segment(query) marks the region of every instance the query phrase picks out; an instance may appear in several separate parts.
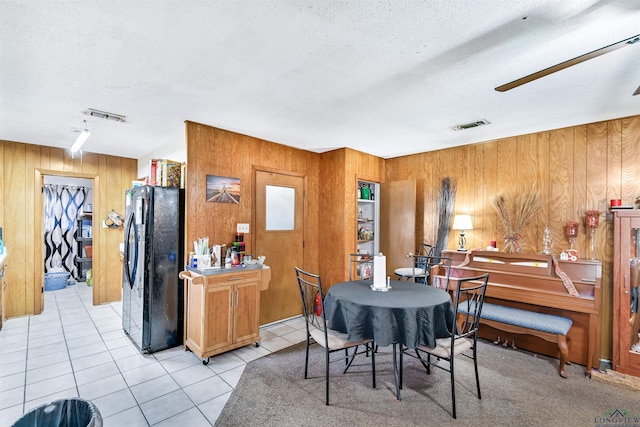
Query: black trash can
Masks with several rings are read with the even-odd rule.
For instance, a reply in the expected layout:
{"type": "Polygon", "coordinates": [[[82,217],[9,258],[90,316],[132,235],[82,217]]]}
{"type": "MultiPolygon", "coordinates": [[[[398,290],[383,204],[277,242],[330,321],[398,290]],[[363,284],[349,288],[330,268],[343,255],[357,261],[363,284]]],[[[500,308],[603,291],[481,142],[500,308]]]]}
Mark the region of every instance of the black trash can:
{"type": "Polygon", "coordinates": [[[26,413],[13,424],[12,427],[49,427],[53,426],[82,427],[102,427],[103,423],[102,418],[98,409],[92,402],[79,398],[67,398],[53,401],[35,408],[26,413]]]}

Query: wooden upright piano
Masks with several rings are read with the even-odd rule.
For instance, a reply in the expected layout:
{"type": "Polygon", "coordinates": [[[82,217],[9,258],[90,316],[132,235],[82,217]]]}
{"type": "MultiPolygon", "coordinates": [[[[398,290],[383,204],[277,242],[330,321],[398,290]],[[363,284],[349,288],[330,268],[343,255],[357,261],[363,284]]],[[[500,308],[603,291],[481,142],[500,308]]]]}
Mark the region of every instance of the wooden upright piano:
{"type": "MultiPolygon", "coordinates": [[[[590,374],[592,367],[599,367],[599,327],[600,293],[602,266],[601,262],[588,260],[566,261],[557,260],[557,268],[551,255],[539,254],[508,253],[478,250],[467,252],[443,251],[441,256],[452,257],[451,278],[460,277],[468,277],[489,272],[489,282],[486,295],[486,301],[536,312],[552,314],[567,317],[573,319],[573,324],[568,335],[570,346],[569,360],[585,366],[586,373],[590,374]],[[579,296],[571,295],[559,275],[558,268],[569,277],[579,296]]],[[[558,356],[557,346],[533,336],[525,335],[513,335],[482,325],[480,331],[480,337],[495,340],[498,336],[511,342],[515,340],[517,347],[554,357],[558,356]]]]}

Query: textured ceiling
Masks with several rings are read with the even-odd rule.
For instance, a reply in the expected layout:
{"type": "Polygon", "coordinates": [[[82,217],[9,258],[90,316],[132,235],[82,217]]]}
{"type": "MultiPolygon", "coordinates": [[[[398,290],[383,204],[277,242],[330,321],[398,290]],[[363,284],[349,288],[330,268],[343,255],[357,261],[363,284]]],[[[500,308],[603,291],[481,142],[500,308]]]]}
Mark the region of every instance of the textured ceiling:
{"type": "Polygon", "coordinates": [[[493,88],[552,65],[640,33],[640,0],[599,1],[589,0],[340,0],[90,1],[1,0],[0,5],[0,139],[68,148],[75,138],[73,128],[82,128],[85,119],[92,134],[85,146],[85,151],[140,158],[162,147],[184,145],[184,120],[194,121],[317,152],[347,146],[385,158],[562,127],[640,114],[640,96],[631,96],[640,84],[640,42],[501,94],[493,88]],[[89,107],[127,116],[126,123],[106,121],[83,114],[89,107]],[[486,118],[491,125],[457,132],[451,126],[486,118]]]}

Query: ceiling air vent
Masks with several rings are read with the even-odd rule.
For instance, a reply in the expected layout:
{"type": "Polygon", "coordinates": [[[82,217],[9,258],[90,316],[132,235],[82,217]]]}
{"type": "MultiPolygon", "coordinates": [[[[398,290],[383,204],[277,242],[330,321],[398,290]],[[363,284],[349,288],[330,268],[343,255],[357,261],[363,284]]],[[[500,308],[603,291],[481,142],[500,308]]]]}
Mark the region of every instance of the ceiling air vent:
{"type": "Polygon", "coordinates": [[[125,122],[126,116],[122,115],[98,110],[90,108],[84,113],[93,117],[100,118],[107,120],[115,121],[120,122],[125,122]]]}
{"type": "Polygon", "coordinates": [[[481,120],[480,120],[464,124],[457,125],[451,128],[455,131],[458,131],[477,127],[490,124],[489,120],[483,119],[481,120]]]}

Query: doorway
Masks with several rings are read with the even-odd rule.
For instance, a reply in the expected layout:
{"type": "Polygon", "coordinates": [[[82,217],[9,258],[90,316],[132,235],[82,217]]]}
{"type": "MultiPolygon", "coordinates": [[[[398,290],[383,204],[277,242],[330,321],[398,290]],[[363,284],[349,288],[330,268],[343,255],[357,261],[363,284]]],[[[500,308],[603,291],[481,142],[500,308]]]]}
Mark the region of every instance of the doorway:
{"type": "Polygon", "coordinates": [[[45,175],[43,181],[44,208],[43,212],[44,220],[44,263],[45,273],[53,271],[66,271],[74,281],[85,281],[92,262],[92,195],[91,180],[87,179],[45,175]]]}
{"type": "Polygon", "coordinates": [[[262,325],[295,316],[301,313],[299,292],[294,271],[294,266],[303,266],[304,256],[303,252],[304,208],[304,177],[265,171],[256,171],[255,199],[256,203],[256,240],[255,249],[256,255],[264,255],[271,270],[271,280],[268,289],[261,294],[260,323],[262,325]]]}
{"type": "MultiPolygon", "coordinates": [[[[94,261],[93,244],[93,220],[92,216],[96,184],[94,175],[70,173],[60,173],[53,171],[36,170],[36,182],[40,182],[40,188],[36,187],[38,195],[35,212],[36,238],[34,250],[34,264],[41,274],[36,274],[35,293],[35,307],[40,309],[40,313],[44,310],[45,274],[51,271],[65,271],[69,273],[69,284],[81,283],[86,285],[87,275],[94,261]]],[[[95,300],[95,292],[91,288],[91,294],[95,300]]],[[[55,285],[60,285],[59,280],[55,285]]]]}

